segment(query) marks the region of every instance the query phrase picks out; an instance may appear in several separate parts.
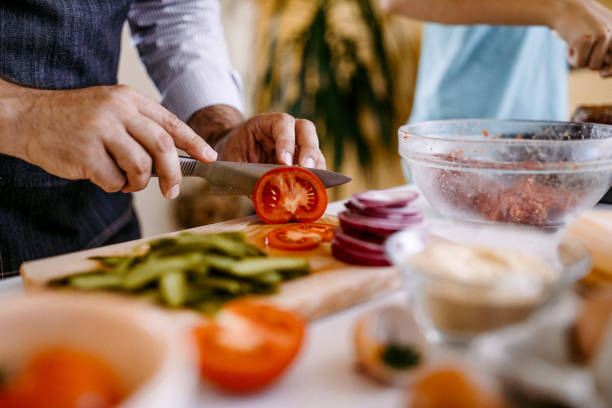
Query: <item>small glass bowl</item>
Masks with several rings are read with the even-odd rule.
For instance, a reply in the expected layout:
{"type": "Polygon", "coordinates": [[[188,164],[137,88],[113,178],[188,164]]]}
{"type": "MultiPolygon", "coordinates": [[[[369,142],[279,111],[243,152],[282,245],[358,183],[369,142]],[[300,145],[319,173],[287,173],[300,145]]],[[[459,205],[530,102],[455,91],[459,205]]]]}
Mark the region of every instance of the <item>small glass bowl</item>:
{"type": "Polygon", "coordinates": [[[406,179],[413,181],[434,209],[447,218],[461,221],[517,223],[552,229],[565,225],[569,218],[595,205],[612,186],[612,126],[586,123],[466,119],[424,122],[402,126],[399,130],[399,151],[404,169],[410,169],[406,179]]]}
{"type": "Polygon", "coordinates": [[[504,327],[522,322],[553,299],[558,294],[587,273],[590,267],[590,259],[586,250],[576,242],[561,240],[559,234],[550,234],[534,228],[520,226],[475,224],[440,221],[430,223],[427,239],[419,241],[422,232],[415,230],[405,230],[390,237],[386,243],[386,251],[393,264],[400,268],[404,275],[404,285],[409,297],[417,321],[430,341],[451,344],[466,344],[475,337],[504,327]],[[451,242],[501,248],[511,251],[520,251],[531,256],[557,272],[554,280],[546,280],[525,274],[513,276],[508,275],[487,281],[471,282],[418,269],[410,261],[411,256],[424,250],[427,245],[434,245],[440,242],[451,242]]]}

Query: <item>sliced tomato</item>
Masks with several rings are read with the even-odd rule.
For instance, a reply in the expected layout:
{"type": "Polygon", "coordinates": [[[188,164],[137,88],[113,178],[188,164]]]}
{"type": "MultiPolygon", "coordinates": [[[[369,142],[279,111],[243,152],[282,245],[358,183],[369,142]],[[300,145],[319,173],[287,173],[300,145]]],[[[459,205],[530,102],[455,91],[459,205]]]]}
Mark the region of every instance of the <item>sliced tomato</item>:
{"type": "Polygon", "coordinates": [[[255,209],[259,217],[263,222],[273,224],[284,223],[294,220],[302,222],[312,222],[318,220],[324,213],[327,207],[327,195],[324,185],[316,175],[306,169],[298,167],[281,167],[266,172],[258,181],[254,189],[253,198],[255,209]]]}
{"type": "Polygon", "coordinates": [[[334,230],[335,226],[333,225],[321,223],[301,223],[288,226],[287,229],[300,232],[303,234],[312,234],[320,236],[323,242],[331,242],[334,236],[334,230]]]}
{"type": "Polygon", "coordinates": [[[320,234],[305,233],[287,226],[286,228],[279,228],[272,231],[267,235],[266,240],[267,245],[271,246],[278,249],[287,250],[309,250],[318,247],[322,241],[320,234]]]}
{"type": "Polygon", "coordinates": [[[217,315],[214,321],[199,326],[194,330],[200,351],[200,367],[202,376],[218,387],[228,391],[240,393],[254,392],[269,386],[280,378],[295,358],[301,347],[303,341],[305,326],[302,320],[293,314],[269,305],[258,304],[248,300],[239,300],[227,304],[217,315]]]}

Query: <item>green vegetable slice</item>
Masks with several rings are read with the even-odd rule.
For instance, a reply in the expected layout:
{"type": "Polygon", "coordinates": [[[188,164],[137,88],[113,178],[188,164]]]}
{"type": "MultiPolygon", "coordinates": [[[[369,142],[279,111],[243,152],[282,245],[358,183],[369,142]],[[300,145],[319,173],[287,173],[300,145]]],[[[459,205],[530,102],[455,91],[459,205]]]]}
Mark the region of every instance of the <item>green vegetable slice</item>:
{"type": "Polygon", "coordinates": [[[205,254],[204,257],[204,262],[211,268],[222,271],[230,272],[233,265],[237,262],[235,259],[220,255],[212,254],[205,254]]]}
{"type": "Polygon", "coordinates": [[[97,261],[101,263],[106,266],[112,267],[116,267],[130,257],[126,256],[93,256],[95,257],[90,257],[89,259],[97,261]]]}
{"type": "Polygon", "coordinates": [[[190,285],[187,290],[186,298],[185,300],[185,304],[192,306],[199,303],[214,297],[218,294],[214,290],[210,288],[206,288],[193,285],[190,285]]]}
{"type": "Polygon", "coordinates": [[[221,308],[224,303],[228,301],[237,298],[234,296],[227,296],[223,297],[212,297],[208,299],[198,303],[194,305],[194,308],[204,314],[211,315],[217,312],[221,308]]]}
{"type": "Polygon", "coordinates": [[[308,269],[308,261],[302,258],[284,257],[248,257],[235,262],[230,268],[230,272],[234,275],[248,277],[258,275],[272,270],[275,271],[282,271],[301,270],[308,269]]]}
{"type": "Polygon", "coordinates": [[[103,272],[96,272],[94,273],[83,274],[74,276],[68,278],[68,285],[76,288],[86,290],[95,290],[117,288],[121,286],[122,280],[120,276],[103,272]]]}
{"type": "Polygon", "coordinates": [[[237,279],[217,277],[204,277],[199,279],[194,282],[198,287],[203,288],[230,293],[231,294],[239,294],[248,292],[249,285],[237,279]]]}
{"type": "Polygon", "coordinates": [[[145,302],[154,303],[162,303],[162,299],[160,294],[156,287],[155,289],[149,289],[142,291],[136,293],[139,300],[141,300],[145,302]]]}
{"type": "Polygon", "coordinates": [[[247,256],[260,256],[264,254],[256,247],[244,242],[244,234],[239,232],[234,232],[230,233],[223,233],[202,235],[190,234],[182,234],[174,238],[167,238],[156,241],[151,244],[151,252],[163,255],[171,255],[188,252],[197,251],[202,251],[207,252],[212,251],[235,258],[239,258],[247,256]]]}
{"type": "Polygon", "coordinates": [[[155,280],[166,272],[178,270],[186,270],[198,267],[204,260],[204,255],[200,253],[191,253],[187,254],[162,258],[150,257],[145,261],[137,265],[123,277],[122,287],[126,289],[137,289],[155,280]]]}
{"type": "Polygon", "coordinates": [[[259,283],[267,284],[272,285],[282,282],[283,278],[281,274],[275,271],[269,271],[253,276],[251,279],[259,283]]]}
{"type": "Polygon", "coordinates": [[[185,302],[187,293],[187,283],[185,273],[181,271],[171,271],[165,273],[160,277],[159,284],[161,296],[165,303],[173,307],[181,306],[185,302]]]}
{"type": "Polygon", "coordinates": [[[105,290],[131,293],[141,299],[175,307],[188,307],[206,313],[213,313],[226,301],[242,296],[274,293],[278,291],[282,282],[309,273],[308,260],[299,258],[282,258],[268,257],[257,248],[245,241],[245,235],[240,232],[210,234],[182,234],[175,237],[155,240],[132,249],[129,254],[122,256],[105,256],[92,258],[100,263],[103,269],[55,279],[50,284],[84,290],[105,290]]]}

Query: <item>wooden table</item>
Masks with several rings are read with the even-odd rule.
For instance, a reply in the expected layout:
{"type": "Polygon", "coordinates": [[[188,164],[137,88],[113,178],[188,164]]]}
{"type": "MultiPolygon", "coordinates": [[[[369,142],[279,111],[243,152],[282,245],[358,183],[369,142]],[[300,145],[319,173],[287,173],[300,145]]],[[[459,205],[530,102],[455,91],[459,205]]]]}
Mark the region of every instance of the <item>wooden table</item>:
{"type": "MultiPolygon", "coordinates": [[[[305,345],[297,361],[285,378],[273,388],[261,394],[245,397],[227,396],[207,387],[202,388],[200,407],[238,408],[279,407],[361,407],[365,408],[398,407],[402,406],[403,396],[401,391],[377,384],[356,369],[352,339],[352,325],[359,314],[369,309],[388,304],[406,303],[404,291],[399,290],[376,300],[371,301],[313,322],[309,326],[305,345]]],[[[23,290],[20,277],[0,281],[0,300],[17,295],[23,290]]],[[[329,204],[328,211],[333,214],[337,213],[343,208],[342,202],[329,204]]],[[[424,210],[426,216],[431,209],[421,197],[418,203],[424,210]]],[[[403,189],[412,187],[403,186],[398,188],[403,189]]]]}

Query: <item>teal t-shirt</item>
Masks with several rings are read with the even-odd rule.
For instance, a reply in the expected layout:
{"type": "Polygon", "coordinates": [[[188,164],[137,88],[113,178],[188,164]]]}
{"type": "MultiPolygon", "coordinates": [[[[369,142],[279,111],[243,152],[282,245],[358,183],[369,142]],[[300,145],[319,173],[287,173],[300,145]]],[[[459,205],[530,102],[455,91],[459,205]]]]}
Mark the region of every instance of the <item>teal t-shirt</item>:
{"type": "Polygon", "coordinates": [[[472,118],[524,119],[545,120],[567,120],[568,98],[568,66],[566,60],[567,46],[546,27],[477,26],[457,26],[434,24],[426,24],[423,36],[416,92],[410,122],[441,119],[472,118]]]}

